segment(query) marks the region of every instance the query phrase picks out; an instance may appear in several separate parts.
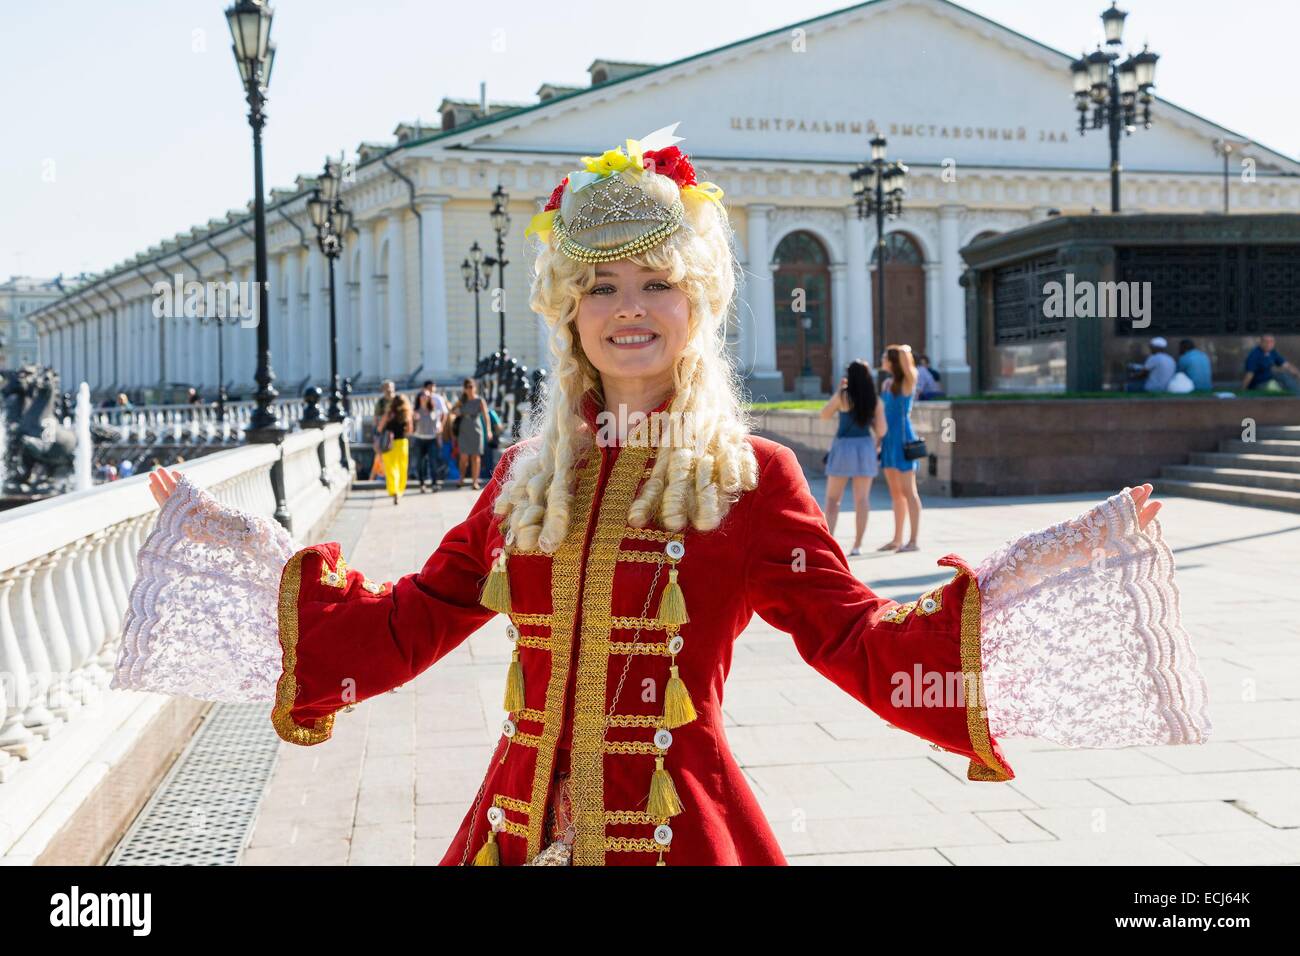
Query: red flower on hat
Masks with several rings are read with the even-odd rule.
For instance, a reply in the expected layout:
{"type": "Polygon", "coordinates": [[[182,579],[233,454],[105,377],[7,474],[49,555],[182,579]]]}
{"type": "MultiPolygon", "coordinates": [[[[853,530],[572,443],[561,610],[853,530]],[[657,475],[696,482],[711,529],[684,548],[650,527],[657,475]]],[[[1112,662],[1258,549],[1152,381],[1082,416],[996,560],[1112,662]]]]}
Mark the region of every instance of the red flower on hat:
{"type": "Polygon", "coordinates": [[[560,207],[563,193],[565,186],[569,183],[569,178],[567,175],[554,190],[545,206],[543,211],[551,211],[560,207]]]}
{"type": "Polygon", "coordinates": [[[643,155],[643,163],[646,168],[673,179],[680,188],[696,184],[695,171],[689,159],[676,145],[657,150],[646,151],[643,155]]]}

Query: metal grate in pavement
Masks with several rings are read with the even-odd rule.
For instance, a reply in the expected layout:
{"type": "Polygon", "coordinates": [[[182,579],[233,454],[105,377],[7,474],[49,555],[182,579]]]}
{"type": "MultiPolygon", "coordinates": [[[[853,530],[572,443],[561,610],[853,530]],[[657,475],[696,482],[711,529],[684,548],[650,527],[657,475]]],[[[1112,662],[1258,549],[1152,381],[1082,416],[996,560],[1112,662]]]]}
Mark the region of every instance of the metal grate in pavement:
{"type": "Polygon", "coordinates": [[[253,827],[259,805],[275,765],[279,741],[268,717],[270,703],[215,704],[181,755],[111,855],[106,865],[236,865],[253,827]]]}

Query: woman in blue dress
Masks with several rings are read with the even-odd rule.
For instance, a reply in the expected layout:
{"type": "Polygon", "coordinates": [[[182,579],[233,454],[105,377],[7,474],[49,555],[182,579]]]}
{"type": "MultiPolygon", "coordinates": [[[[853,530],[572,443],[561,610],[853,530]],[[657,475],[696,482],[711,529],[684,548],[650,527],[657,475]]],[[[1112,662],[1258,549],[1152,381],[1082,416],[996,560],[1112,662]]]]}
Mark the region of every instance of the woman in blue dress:
{"type": "Polygon", "coordinates": [[[879,473],[878,455],[886,428],[884,409],[878,398],[870,369],[864,361],[856,360],[849,365],[837,391],[821,410],[820,417],[826,421],[838,414],[838,428],[826,461],[827,489],[824,509],[829,531],[834,534],[842,497],[847,483],[852,480],[856,529],[850,556],[859,555],[869,516],[869,496],[873,478],[879,473]]]}
{"type": "Polygon", "coordinates": [[[881,392],[887,429],[881,448],[881,464],[891,495],[895,526],[893,539],[878,549],[882,551],[917,551],[921,503],[916,483],[917,461],[904,458],[903,445],[917,439],[910,418],[912,399],[917,379],[917,375],[910,345],[889,345],[882,357],[882,367],[888,376],[881,392]],[[910,522],[911,533],[907,543],[902,543],[905,518],[910,522]]]}

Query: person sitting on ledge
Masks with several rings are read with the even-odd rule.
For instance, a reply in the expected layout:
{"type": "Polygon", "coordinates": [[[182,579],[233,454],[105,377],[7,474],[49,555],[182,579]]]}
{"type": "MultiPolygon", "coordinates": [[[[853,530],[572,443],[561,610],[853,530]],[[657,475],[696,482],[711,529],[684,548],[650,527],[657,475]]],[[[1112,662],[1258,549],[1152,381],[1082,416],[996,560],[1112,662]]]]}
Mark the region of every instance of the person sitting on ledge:
{"type": "Polygon", "coordinates": [[[1168,342],[1164,337],[1158,336],[1151,339],[1149,346],[1151,353],[1142,365],[1130,363],[1130,378],[1126,385],[1126,391],[1164,392],[1176,371],[1176,364],[1172,356],[1167,352],[1168,342]]]}
{"type": "Polygon", "coordinates": [[[1294,394],[1300,389],[1300,370],[1281,355],[1276,349],[1276,341],[1274,335],[1266,334],[1260,337],[1257,344],[1248,355],[1245,362],[1245,374],[1242,387],[1248,389],[1258,389],[1270,391],[1288,391],[1294,394]]]}

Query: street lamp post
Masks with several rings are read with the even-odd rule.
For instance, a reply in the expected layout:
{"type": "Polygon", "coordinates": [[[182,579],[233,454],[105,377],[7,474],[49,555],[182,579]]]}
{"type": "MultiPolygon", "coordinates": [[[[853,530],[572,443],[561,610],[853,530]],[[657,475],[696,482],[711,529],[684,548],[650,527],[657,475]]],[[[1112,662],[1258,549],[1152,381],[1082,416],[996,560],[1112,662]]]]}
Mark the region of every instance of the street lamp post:
{"type": "Polygon", "coordinates": [[[906,176],[909,168],[900,161],[886,161],[886,140],[877,134],[870,142],[871,158],[851,172],[852,188],[858,216],[861,220],[874,216],[877,230],[876,255],[876,306],[873,324],[873,350],[878,351],[883,347],[885,328],[884,285],[884,269],[886,254],[884,222],[886,216],[893,220],[902,213],[906,176]]]}
{"type": "Polygon", "coordinates": [[[1113,4],[1101,14],[1108,50],[1097,49],[1072,63],[1073,91],[1081,136],[1089,129],[1108,129],[1110,153],[1111,213],[1120,213],[1120,134],[1130,135],[1137,126],[1137,104],[1142,103],[1142,125],[1145,130],[1151,128],[1151,108],[1155,66],[1159,56],[1144,46],[1140,53],[1128,56],[1123,63],[1117,63],[1126,13],[1113,4]],[[1091,121],[1087,116],[1092,105],[1091,121]]]}
{"type": "Polygon", "coordinates": [[[224,381],[224,329],[227,317],[221,314],[220,308],[217,314],[210,316],[202,313],[199,317],[200,323],[206,324],[210,321],[214,323],[217,331],[218,361],[217,417],[220,424],[224,427],[226,416],[226,391],[224,381]]]}
{"type": "MultiPolygon", "coordinates": [[[[264,110],[276,49],[269,40],[273,11],[263,0],[238,0],[224,12],[233,38],[233,50],[239,69],[249,107],[248,119],[252,130],[254,165],[255,272],[258,289],[257,347],[258,351],[256,406],[244,435],[250,443],[282,443],[287,431],[277,420],[271,407],[278,394],[273,385],[274,375],[270,364],[267,248],[262,159],[262,132],[266,117],[264,110]]],[[[285,491],[283,459],[279,457],[271,468],[271,481],[277,504],[274,517],[288,530],[293,531],[285,491]]]]}
{"type": "Polygon", "coordinates": [[[340,422],[344,421],[343,400],[338,365],[335,265],[342,251],[351,216],[338,194],[341,176],[337,164],[328,162],[308,205],[309,216],[316,229],[319,248],[327,260],[329,280],[330,383],[328,422],[340,422]]]}
{"type": "Polygon", "coordinates": [[[263,0],[239,0],[225,12],[234,43],[233,48],[249,107],[248,119],[252,130],[254,162],[254,217],[255,273],[258,289],[258,311],[257,344],[258,353],[256,405],[246,434],[249,441],[256,443],[277,443],[283,440],[286,430],[278,423],[271,406],[278,394],[273,384],[274,376],[270,363],[267,249],[262,159],[262,132],[266,120],[265,105],[276,48],[269,40],[273,11],[263,0]]]}
{"type": "Polygon", "coordinates": [[[479,243],[475,241],[470,248],[469,257],[462,261],[461,271],[466,290],[473,293],[475,309],[475,356],[476,362],[482,357],[480,327],[480,293],[485,290],[490,282],[490,275],[480,269],[484,257],[479,243]]]}
{"type": "Polygon", "coordinates": [[[511,219],[507,210],[509,196],[499,183],[492,195],[494,204],[490,216],[496,236],[496,257],[489,256],[484,259],[484,264],[490,268],[494,266],[498,267],[498,284],[499,294],[493,303],[499,314],[499,351],[504,362],[506,356],[505,323],[504,267],[509,264],[504,255],[505,250],[504,239],[509,230],[511,219]]]}
{"type": "MultiPolygon", "coordinates": [[[[328,161],[308,204],[309,216],[317,232],[318,246],[328,262],[329,292],[330,381],[328,421],[342,423],[345,419],[344,407],[345,401],[341,386],[338,365],[338,352],[335,267],[337,258],[342,254],[345,237],[350,226],[351,213],[345,206],[339,194],[341,171],[338,164],[328,161]]],[[[340,460],[345,468],[349,467],[346,428],[340,436],[340,460]]]]}

